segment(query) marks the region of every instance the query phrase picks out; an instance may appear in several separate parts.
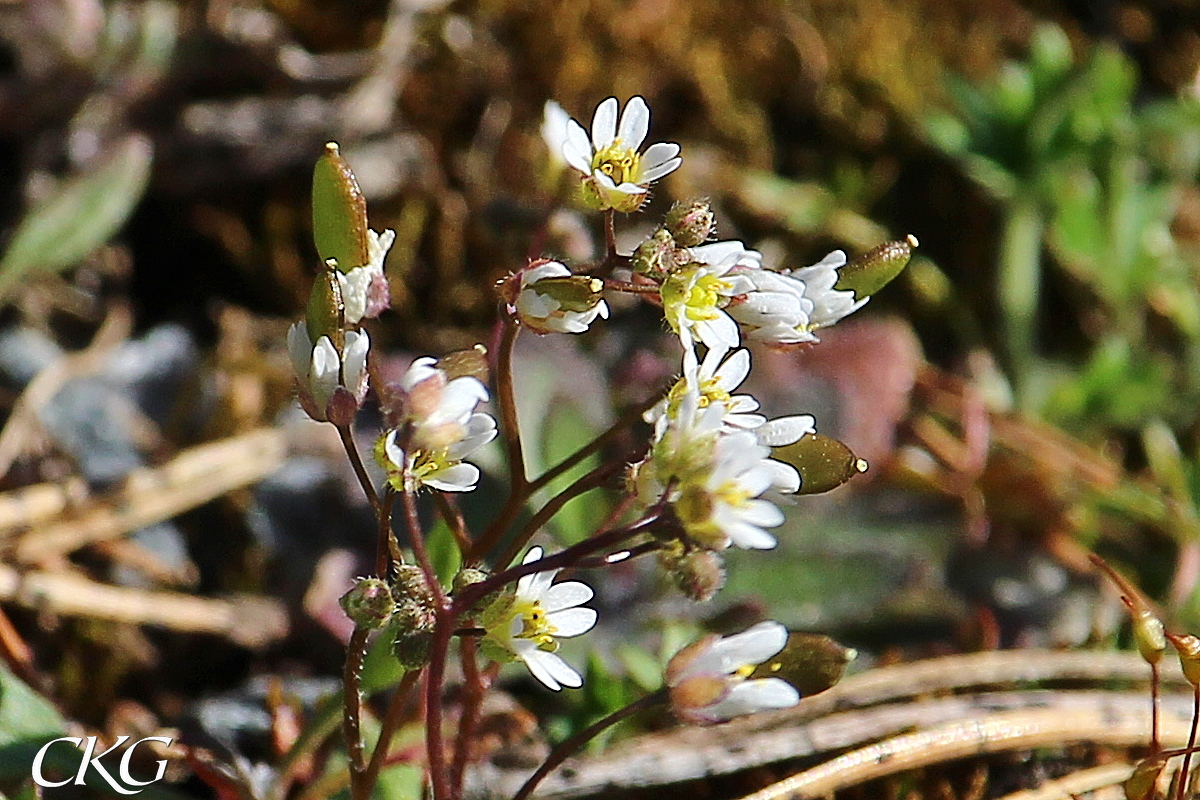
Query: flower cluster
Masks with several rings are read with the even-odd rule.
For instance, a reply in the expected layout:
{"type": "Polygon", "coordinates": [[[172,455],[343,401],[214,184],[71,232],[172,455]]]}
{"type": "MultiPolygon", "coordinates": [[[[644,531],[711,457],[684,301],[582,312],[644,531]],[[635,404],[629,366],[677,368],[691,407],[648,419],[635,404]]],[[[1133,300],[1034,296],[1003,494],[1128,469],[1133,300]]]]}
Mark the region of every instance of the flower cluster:
{"type": "MultiPolygon", "coordinates": [[[[664,576],[693,601],[710,600],[723,586],[727,548],[773,549],[790,494],[831,489],[866,467],[844,445],[817,434],[814,417],[801,413],[771,419],[743,385],[751,375],[753,346],[787,347],[816,344],[818,333],[857,310],[904,265],[915,239],[889,244],[849,263],[841,250],[810,266],[787,270],[765,264],[763,254],[736,240],[716,241],[714,210],[706,200],[677,203],[630,254],[618,253],[615,216],[644,208],[653,184],[681,167],[680,146],[669,142],[642,147],[649,133],[650,109],[640,96],[621,107],[615,97],[599,103],[588,131],[555,103],[547,103],[542,130],[559,190],[575,178],[582,204],[604,216],[604,254],[590,266],[544,257],[531,259],[496,285],[503,307],[495,360],[480,346],[441,357],[417,357],[397,381],[373,384],[368,362],[371,340],[363,324],[388,308],[385,260],[396,234],[368,228],[364,198],[335,144],[328,145],[313,175],[314,238],[324,269],[315,282],[305,320],[292,326],[287,338],[301,405],[313,419],[334,423],[378,519],[375,574],[359,580],[342,603],[356,630],[348,651],[348,685],[372,635],[384,637],[404,670],[420,671],[430,736],[441,737],[445,667],[458,637],[468,691],[487,688],[476,658],[523,663],[535,680],[552,690],[581,687],[584,676],[558,653],[561,641],[587,633],[598,622],[591,587],[578,580],[556,581],[560,569],[603,568],[617,561],[654,553],[664,576]],[[611,431],[580,447],[538,478],[526,475],[513,369],[515,341],[522,330],[542,335],[585,334],[619,309],[614,292],[649,301],[678,342],[679,376],[643,416],[653,433],[615,463],[586,464],[606,448],[631,446],[638,414],[624,414],[611,431]],[[626,495],[609,520],[557,553],[529,544],[556,512],[584,492],[611,483],[624,470],[626,495]],[[504,422],[510,495],[487,528],[474,536],[467,523],[477,509],[459,509],[455,498],[481,484],[482,450],[498,436],[497,417],[504,422]],[[377,490],[357,450],[351,428],[370,388],[381,405],[384,423],[373,452],[388,484],[377,490]],[[441,548],[456,547],[462,568],[450,579],[423,529],[421,496],[431,497],[445,524],[441,548]],[[393,500],[402,500],[411,560],[393,530],[393,500]]],[[[733,637],[707,637],[680,651],[667,665],[661,694],[679,718],[702,725],[796,703],[813,685],[794,682],[795,640],[780,623],[764,621],[733,637]]],[[[444,746],[426,750],[438,797],[456,796],[444,746]]],[[[354,706],[347,707],[347,734],[358,736],[354,706]]],[[[464,702],[462,729],[470,731],[475,708],[464,702]]],[[[464,763],[469,743],[460,742],[452,764],[464,763]]],[[[358,784],[352,794],[368,797],[371,787],[358,784]]]]}

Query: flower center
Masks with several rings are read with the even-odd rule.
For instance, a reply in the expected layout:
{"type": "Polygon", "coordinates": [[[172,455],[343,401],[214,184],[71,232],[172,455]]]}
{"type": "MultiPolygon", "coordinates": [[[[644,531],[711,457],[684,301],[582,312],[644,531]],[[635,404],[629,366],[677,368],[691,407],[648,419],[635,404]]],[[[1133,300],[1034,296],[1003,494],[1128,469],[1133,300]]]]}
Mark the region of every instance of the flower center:
{"type": "Polygon", "coordinates": [[[636,151],[623,147],[619,138],[594,154],[592,162],[592,170],[599,170],[610,177],[615,184],[619,185],[626,182],[638,183],[641,175],[640,157],[636,151]]]}
{"type": "Polygon", "coordinates": [[[515,607],[515,616],[521,620],[522,628],[515,636],[533,641],[540,650],[554,653],[560,645],[554,638],[557,628],[551,624],[545,611],[538,601],[518,601],[515,607]]]}

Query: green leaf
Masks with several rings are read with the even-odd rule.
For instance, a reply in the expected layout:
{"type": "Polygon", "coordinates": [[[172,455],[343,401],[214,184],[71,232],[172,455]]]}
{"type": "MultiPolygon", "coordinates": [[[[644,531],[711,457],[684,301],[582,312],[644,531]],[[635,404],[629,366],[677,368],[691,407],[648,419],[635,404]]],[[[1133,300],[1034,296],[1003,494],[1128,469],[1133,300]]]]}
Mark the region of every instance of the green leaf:
{"type": "MultiPolygon", "coordinates": [[[[561,402],[551,406],[542,434],[544,464],[555,464],[593,440],[600,431],[595,428],[575,403],[563,398],[561,402]]],[[[593,490],[571,500],[555,515],[552,524],[562,545],[570,545],[581,541],[593,533],[596,527],[606,515],[610,505],[602,490],[593,490]]],[[[563,477],[551,483],[550,492],[566,488],[574,478],[599,465],[599,456],[593,455],[563,477]]]]}
{"type": "Polygon", "coordinates": [[[326,146],[326,151],[318,160],[314,169],[312,195],[314,234],[315,245],[323,263],[333,258],[341,271],[346,272],[368,263],[366,203],[353,172],[340,154],[337,144],[330,141],[326,146]]]}
{"type": "Polygon", "coordinates": [[[20,222],[0,263],[0,297],[8,296],[21,281],[40,273],[60,271],[76,265],[111,238],[125,222],[143,193],[150,173],[153,149],[150,139],[138,134],[131,134],[112,147],[108,154],[87,171],[64,182],[51,196],[27,213],[20,222]]]}
{"type": "MultiPolygon", "coordinates": [[[[7,667],[0,663],[0,785],[6,785],[29,777],[31,764],[38,750],[47,742],[63,735],[64,721],[52,705],[9,671],[7,667]]],[[[62,759],[66,759],[70,747],[56,748],[48,750],[47,762],[51,766],[59,766],[50,762],[60,758],[58,750],[62,749],[62,759]]]]}
{"type": "Polygon", "coordinates": [[[462,566],[462,555],[455,540],[452,532],[444,520],[439,516],[435,524],[426,536],[426,547],[435,572],[439,580],[444,586],[448,586],[462,566]]]}

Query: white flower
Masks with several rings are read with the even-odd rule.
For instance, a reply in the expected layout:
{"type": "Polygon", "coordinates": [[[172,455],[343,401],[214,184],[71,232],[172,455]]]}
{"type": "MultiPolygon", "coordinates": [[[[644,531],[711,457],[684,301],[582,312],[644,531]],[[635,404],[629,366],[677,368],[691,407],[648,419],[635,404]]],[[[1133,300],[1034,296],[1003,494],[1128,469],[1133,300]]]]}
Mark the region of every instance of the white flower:
{"type": "Polygon", "coordinates": [[[675,170],[681,163],[678,144],[660,143],[652,145],[643,153],[637,152],[648,133],[650,112],[643,98],[636,96],[627,103],[618,123],[618,103],[616,98],[608,98],[597,107],[593,118],[590,139],[582,126],[572,118],[567,122],[565,143],[562,148],[562,154],[568,164],[582,174],[587,198],[599,209],[611,208],[628,213],[637,209],[645,199],[649,184],[675,170]]]}
{"type": "Polygon", "coordinates": [[[665,317],[672,328],[680,337],[685,350],[691,349],[697,339],[710,349],[724,351],[736,347],[740,341],[737,323],[724,310],[733,298],[752,290],[754,285],[743,276],[730,272],[735,263],[708,264],[700,262],[694,262],[672,271],[663,282],[660,291],[665,317]]]}
{"type": "Polygon", "coordinates": [[[390,301],[388,284],[384,270],[384,263],[387,253],[395,239],[395,231],[386,229],[382,234],[368,229],[368,263],[337,274],[341,290],[345,320],[349,324],[358,324],[362,319],[375,317],[385,309],[390,301]]]}
{"type": "Polygon", "coordinates": [[[814,305],[809,314],[808,333],[834,324],[863,306],[870,297],[865,297],[856,302],[854,292],[847,290],[840,291],[833,289],[839,278],[838,270],[847,263],[846,254],[840,250],[834,250],[815,265],[790,271],[789,275],[803,282],[805,286],[805,295],[814,305]]]}
{"type": "Polygon", "coordinates": [[[609,309],[602,296],[603,282],[596,278],[574,274],[564,265],[555,261],[545,261],[521,272],[519,288],[514,306],[522,322],[539,333],[554,332],[576,334],[585,332],[597,316],[608,319],[609,309]]]}
{"type": "Polygon", "coordinates": [[[344,344],[340,354],[329,336],[324,335],[312,342],[305,322],[297,322],[290,327],[287,338],[289,354],[297,379],[300,401],[306,412],[319,422],[328,420],[332,411],[339,417],[331,403],[337,397],[344,398],[344,414],[352,414],[365,397],[368,379],[367,360],[370,344],[367,331],[349,331],[344,334],[344,344]]]}
{"type": "Polygon", "coordinates": [[[468,375],[450,379],[431,356],[416,359],[399,382],[397,388],[403,395],[403,414],[396,427],[384,437],[379,455],[380,464],[387,470],[391,483],[401,490],[423,484],[443,491],[470,491],[476,487],[480,474],[477,467],[464,461],[495,438],[497,431],[496,421],[488,413],[476,411],[477,406],[488,399],[487,388],[477,379],[468,375]]]}
{"type": "MultiPolygon", "coordinates": [[[[559,639],[581,635],[595,626],[597,615],[594,609],[579,607],[593,597],[593,591],[585,584],[576,580],[553,584],[558,569],[526,575],[519,580],[513,597],[502,618],[488,628],[488,637],[507,652],[524,662],[534,677],[549,688],[556,691],[563,687],[578,688],[583,682],[580,674],[556,654],[559,639]]],[[[543,550],[539,546],[529,550],[521,563],[528,564],[541,560],[543,550]]]]}
{"type": "Polygon", "coordinates": [[[688,389],[689,380],[694,381],[698,389],[700,407],[716,406],[722,410],[722,426],[727,430],[750,430],[760,428],[767,420],[763,415],[752,413],[758,409],[758,401],[749,395],[733,395],[734,390],[745,380],[750,370],[750,353],[744,349],[737,350],[726,358],[727,350],[719,349],[709,349],[703,361],[695,371],[694,377],[688,376],[695,361],[692,351],[685,351],[684,374],[672,387],[665,398],[644,414],[644,419],[652,424],[668,412],[668,408],[681,402],[688,389]]]}
{"type": "Polygon", "coordinates": [[[669,690],[672,709],[683,719],[700,724],[710,724],[761,711],[791,707],[800,701],[799,692],[782,678],[749,678],[756,669],[784,649],[788,639],[787,629],[775,621],[762,622],[739,634],[726,637],[710,636],[689,646],[673,657],[667,667],[665,679],[669,690]]]}
{"type": "Polygon", "coordinates": [[[554,100],[549,100],[544,104],[543,121],[541,127],[541,135],[548,149],[553,166],[560,168],[566,165],[563,149],[568,139],[567,128],[571,119],[569,114],[554,100]]]}
{"type": "Polygon", "coordinates": [[[718,404],[700,408],[699,392],[690,387],[681,400],[657,420],[654,444],[648,457],[633,468],[633,485],[643,503],[651,504],[666,496],[688,539],[704,549],[718,550],[733,546],[750,549],[771,549],[777,542],[765,529],[778,526],[785,518],[775,503],[760,497],[769,490],[784,491],[792,484],[799,488],[799,475],[787,465],[769,458],[771,451],[753,431],[721,429],[724,413],[718,404]],[[784,474],[791,469],[795,477],[789,482],[784,474]]]}

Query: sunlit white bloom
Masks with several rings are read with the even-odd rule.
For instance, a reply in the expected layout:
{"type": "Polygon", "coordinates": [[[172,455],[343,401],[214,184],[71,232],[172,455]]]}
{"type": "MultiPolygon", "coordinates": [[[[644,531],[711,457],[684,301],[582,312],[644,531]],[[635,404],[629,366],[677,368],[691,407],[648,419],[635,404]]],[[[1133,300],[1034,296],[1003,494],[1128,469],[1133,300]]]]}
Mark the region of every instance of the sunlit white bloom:
{"type": "Polygon", "coordinates": [[[343,272],[336,272],[340,284],[345,320],[348,324],[356,324],[365,318],[374,318],[387,308],[390,301],[388,282],[384,270],[384,263],[387,253],[395,239],[395,231],[386,229],[383,233],[367,230],[368,263],[343,272]]]}
{"type": "Polygon", "coordinates": [[[585,332],[597,317],[608,319],[609,309],[602,296],[603,280],[582,275],[575,275],[564,265],[555,261],[546,261],[523,271],[520,276],[519,290],[514,305],[521,322],[539,333],[554,332],[576,334],[585,332]]]}
{"type": "Polygon", "coordinates": [[[627,213],[636,210],[645,199],[649,184],[680,167],[679,145],[672,143],[653,144],[643,153],[638,152],[648,132],[650,112],[643,98],[636,96],[627,103],[618,123],[618,101],[610,96],[597,107],[592,122],[590,138],[582,126],[572,118],[566,124],[566,141],[562,148],[563,157],[569,165],[584,176],[585,197],[598,209],[612,208],[627,213]]]}
{"type": "Polygon", "coordinates": [[[725,310],[733,298],[752,290],[754,286],[745,276],[731,272],[735,263],[708,264],[700,262],[694,262],[671,272],[662,283],[660,291],[665,317],[672,328],[680,337],[685,350],[692,348],[696,340],[704,343],[707,348],[723,352],[738,346],[740,339],[737,324],[725,310]]]}
{"type": "Polygon", "coordinates": [[[671,659],[666,671],[665,680],[668,687],[672,710],[683,719],[700,724],[711,724],[762,711],[791,707],[800,701],[799,691],[782,679],[775,677],[751,678],[756,669],[783,650],[788,640],[788,629],[776,622],[766,620],[741,633],[727,637],[709,636],[687,647],[671,659]]]}
{"type": "MultiPolygon", "coordinates": [[[[732,394],[750,373],[750,353],[744,349],[738,349],[726,357],[727,351],[723,349],[709,349],[703,361],[695,371],[694,379],[698,389],[700,407],[717,406],[722,410],[722,426],[727,430],[750,430],[758,428],[768,421],[760,414],[754,413],[759,407],[758,401],[749,395],[738,395],[732,394]]],[[[688,365],[695,362],[694,353],[689,359],[688,350],[685,354],[685,373],[672,387],[666,397],[643,415],[647,422],[654,423],[667,412],[670,405],[678,406],[687,391],[689,382],[688,365]]]]}
{"type": "Polygon", "coordinates": [[[839,278],[838,270],[847,263],[846,254],[840,250],[834,250],[815,265],[790,271],[788,275],[803,282],[805,287],[805,297],[813,303],[813,307],[809,314],[808,333],[834,324],[863,306],[870,297],[866,297],[856,301],[853,291],[833,289],[839,278]]]}
{"type": "MultiPolygon", "coordinates": [[[[770,459],[770,447],[761,444],[753,431],[722,429],[723,411],[717,404],[700,409],[699,392],[690,388],[675,407],[670,406],[657,422],[655,440],[648,457],[633,468],[633,485],[640,499],[648,505],[665,496],[689,540],[704,549],[720,550],[732,546],[750,549],[771,549],[777,542],[766,529],[780,525],[785,518],[775,503],[761,497],[770,490],[780,490],[781,468],[790,469],[784,464],[770,459]]],[[[800,486],[797,473],[794,486],[800,486]]]]}
{"type": "Polygon", "coordinates": [[[476,411],[478,405],[488,400],[487,388],[475,377],[462,376],[451,379],[432,357],[416,359],[396,386],[402,397],[403,414],[396,427],[383,438],[380,462],[388,471],[389,479],[399,490],[424,485],[444,491],[469,491],[476,487],[480,474],[477,467],[464,461],[495,438],[497,431],[496,422],[488,413],[476,411]]]}
{"type": "Polygon", "coordinates": [[[568,138],[567,132],[568,124],[571,120],[570,116],[555,100],[549,100],[544,104],[543,119],[541,127],[541,135],[546,145],[553,165],[560,168],[566,165],[566,160],[563,154],[563,150],[568,138]]]}
{"type": "MultiPolygon", "coordinates": [[[[558,655],[559,639],[575,637],[593,629],[598,615],[593,609],[580,607],[594,596],[587,584],[578,581],[552,582],[559,570],[553,569],[520,577],[510,605],[506,606],[504,615],[488,628],[488,638],[512,655],[524,662],[534,677],[555,692],[563,687],[578,688],[583,682],[581,675],[558,655]]],[[[529,550],[521,563],[528,564],[541,560],[543,549],[535,546],[529,550]]]]}
{"type": "Polygon", "coordinates": [[[331,412],[338,422],[345,424],[348,420],[343,418],[357,410],[367,391],[367,359],[370,343],[367,331],[349,331],[344,334],[344,343],[340,353],[329,336],[322,335],[313,344],[305,322],[297,322],[290,327],[287,338],[289,354],[296,376],[301,405],[310,416],[320,421],[329,420],[331,412]],[[340,415],[335,407],[340,405],[340,415]]]}

